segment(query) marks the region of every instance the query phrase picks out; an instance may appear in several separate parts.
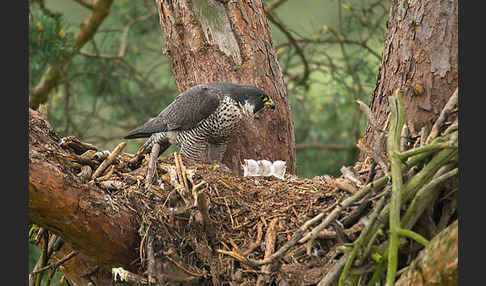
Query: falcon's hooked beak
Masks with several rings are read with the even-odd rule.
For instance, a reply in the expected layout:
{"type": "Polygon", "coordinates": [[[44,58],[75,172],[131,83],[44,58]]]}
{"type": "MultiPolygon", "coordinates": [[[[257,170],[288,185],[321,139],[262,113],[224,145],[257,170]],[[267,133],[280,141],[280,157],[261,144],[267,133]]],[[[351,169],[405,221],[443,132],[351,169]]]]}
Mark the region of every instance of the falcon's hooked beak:
{"type": "Polygon", "coordinates": [[[264,99],[264,105],[267,106],[268,106],[273,110],[275,109],[275,105],[273,101],[270,97],[266,96],[264,99]]]}

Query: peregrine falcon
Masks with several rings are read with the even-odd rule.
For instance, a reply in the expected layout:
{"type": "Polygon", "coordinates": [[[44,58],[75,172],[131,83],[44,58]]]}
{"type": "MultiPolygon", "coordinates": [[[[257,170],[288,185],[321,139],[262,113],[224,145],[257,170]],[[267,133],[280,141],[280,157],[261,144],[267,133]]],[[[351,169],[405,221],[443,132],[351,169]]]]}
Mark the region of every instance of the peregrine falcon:
{"type": "Polygon", "coordinates": [[[220,163],[226,150],[227,144],[243,119],[251,117],[265,106],[276,109],[272,99],[262,90],[253,86],[244,86],[226,82],[214,82],[194,86],[179,94],[172,103],[171,103],[155,117],[130,132],[124,139],[141,138],[149,137],[138,153],[150,152],[154,143],[160,143],[160,155],[171,145],[176,145],[180,147],[180,151],[186,157],[195,162],[202,162],[206,161],[220,163]]]}

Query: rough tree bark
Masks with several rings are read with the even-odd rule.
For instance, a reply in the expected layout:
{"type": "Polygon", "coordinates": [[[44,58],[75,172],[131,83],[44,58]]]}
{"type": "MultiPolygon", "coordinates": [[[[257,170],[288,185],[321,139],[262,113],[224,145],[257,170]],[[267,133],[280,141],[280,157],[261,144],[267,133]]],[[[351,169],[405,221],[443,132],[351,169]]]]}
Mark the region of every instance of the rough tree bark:
{"type": "MultiPolygon", "coordinates": [[[[384,49],[382,55],[382,61],[371,103],[371,109],[379,128],[384,129],[389,110],[388,105],[388,97],[394,93],[397,88],[401,90],[403,97],[405,122],[409,129],[412,137],[416,137],[424,126],[430,130],[433,123],[436,120],[448,99],[458,86],[458,0],[404,1],[393,0],[391,3],[384,49]]],[[[373,146],[373,131],[368,121],[364,139],[367,145],[373,146]]],[[[360,159],[364,159],[363,153],[360,159]]]]}
{"type": "Polygon", "coordinates": [[[427,247],[421,251],[415,260],[414,260],[396,283],[395,286],[410,285],[422,286],[453,285],[458,285],[458,222],[457,220],[431,240],[427,247]]]}
{"type": "Polygon", "coordinates": [[[103,285],[102,281],[110,285],[111,274],[109,268],[115,265],[122,265],[130,269],[130,263],[137,258],[136,248],[139,240],[137,232],[137,227],[133,213],[121,207],[113,207],[105,197],[105,191],[99,189],[96,185],[83,182],[73,171],[72,164],[69,158],[70,153],[60,147],[60,139],[50,128],[47,122],[35,111],[30,108],[29,115],[29,217],[30,221],[62,237],[69,246],[65,247],[58,254],[60,258],[71,250],[71,246],[82,253],[64,265],[64,272],[70,281],[79,282],[81,286],[89,281],[81,276],[99,265],[100,270],[92,276],[92,280],[100,279],[96,285],[103,285]]]}
{"type": "Polygon", "coordinates": [[[259,119],[243,125],[238,136],[233,138],[223,159],[224,163],[233,170],[241,173],[241,165],[244,159],[256,159],[283,160],[287,162],[287,172],[295,174],[295,163],[296,155],[293,123],[285,85],[280,67],[274,49],[268,24],[261,0],[247,1],[234,0],[218,1],[212,0],[166,1],[157,0],[156,4],[159,12],[160,22],[166,42],[166,53],[170,60],[177,87],[181,91],[197,84],[216,81],[226,81],[257,86],[266,91],[276,103],[275,112],[265,111],[259,115],[259,119]]]}
{"type": "MultiPolygon", "coordinates": [[[[388,130],[389,97],[395,94],[396,89],[401,91],[404,110],[404,122],[408,128],[411,139],[416,139],[423,130],[426,138],[445,105],[458,87],[458,0],[402,1],[392,0],[390,4],[390,11],[387,23],[387,32],[382,56],[382,60],[370,106],[375,126],[368,120],[364,138],[359,142],[365,151],[361,153],[360,160],[363,161],[371,156],[375,159],[386,155],[385,136],[375,129],[388,130]]],[[[416,285],[421,278],[428,279],[423,285],[457,285],[457,274],[454,262],[454,254],[450,255],[457,247],[457,228],[449,234],[436,237],[433,241],[446,241],[449,248],[430,247],[423,253],[434,259],[430,260],[418,258],[417,262],[419,269],[426,272],[415,272],[412,265],[409,273],[403,276],[396,285],[416,285]]],[[[448,120],[453,121],[458,114],[453,112],[448,120]]],[[[458,224],[453,224],[449,229],[454,229],[458,224]]]]}

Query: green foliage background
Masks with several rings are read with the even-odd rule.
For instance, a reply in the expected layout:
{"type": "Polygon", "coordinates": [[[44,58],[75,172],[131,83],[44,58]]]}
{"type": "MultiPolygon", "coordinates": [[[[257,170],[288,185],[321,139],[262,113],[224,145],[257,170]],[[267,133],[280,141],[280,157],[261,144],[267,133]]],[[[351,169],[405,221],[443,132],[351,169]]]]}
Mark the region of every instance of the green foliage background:
{"type": "MultiPolygon", "coordinates": [[[[353,165],[360,151],[356,148],[356,141],[364,135],[365,119],[359,110],[356,99],[369,103],[375,84],[381,59],[389,3],[385,0],[288,0],[270,12],[275,20],[269,22],[272,28],[273,41],[287,85],[293,120],[297,147],[297,176],[310,177],[327,174],[339,177],[342,165],[353,165]],[[292,44],[287,34],[292,35],[299,47],[292,44]],[[329,149],[329,145],[338,146],[338,150],[329,149]],[[309,77],[303,79],[306,69],[309,77]]],[[[48,103],[40,108],[59,136],[73,135],[104,150],[111,150],[122,141],[122,137],[130,130],[160,112],[177,94],[169,62],[163,51],[165,47],[154,2],[150,0],[116,0],[113,4],[111,11],[93,39],[82,48],[80,53],[74,56],[64,73],[59,85],[50,93],[48,103]],[[125,54],[120,58],[116,57],[122,45],[126,45],[125,54]],[[124,28],[128,26],[128,31],[124,40],[124,28]]],[[[32,0],[30,5],[29,44],[29,88],[31,92],[38,83],[48,65],[56,66],[63,57],[70,56],[72,43],[82,21],[89,17],[90,11],[74,1],[60,0],[32,0]]],[[[129,140],[125,152],[135,153],[145,140],[129,140]]],[[[164,155],[175,151],[176,147],[171,147],[164,155]]],[[[263,1],[266,7],[275,1],[263,1]]]]}
{"type": "MultiPolygon", "coordinates": [[[[384,37],[384,19],[387,14],[387,1],[379,0],[342,1],[332,0],[324,1],[310,0],[302,1],[290,0],[283,3],[271,13],[297,41],[308,63],[309,76],[304,83],[297,81],[304,71],[303,61],[280,28],[271,22],[274,45],[288,86],[297,146],[304,144],[322,145],[321,148],[299,148],[297,155],[297,176],[310,177],[326,174],[337,176],[342,165],[352,164],[357,156],[356,140],[363,134],[365,122],[355,102],[356,98],[368,103],[372,93],[381,59],[356,43],[366,41],[367,47],[377,55],[381,54],[384,37]],[[326,149],[325,144],[340,145],[343,150],[326,149]]],[[[74,135],[103,149],[111,150],[121,141],[121,137],[129,130],[161,111],[177,94],[168,59],[162,53],[165,46],[158,21],[158,17],[153,1],[139,1],[117,0],[93,40],[86,44],[79,55],[74,56],[59,86],[50,94],[47,108],[48,119],[60,136],[74,135]],[[116,58],[123,39],[123,28],[141,16],[145,19],[130,26],[126,41],[126,52],[123,58],[116,58]]],[[[48,64],[55,65],[59,59],[69,53],[69,48],[81,22],[89,16],[90,11],[74,1],[46,0],[42,10],[38,1],[31,1],[32,22],[29,27],[30,90],[36,85],[48,64]],[[59,37],[60,28],[65,29],[65,37],[59,37]],[[39,32],[38,21],[44,27],[39,32]]],[[[134,153],[144,141],[140,139],[129,141],[125,151],[134,153]]],[[[166,153],[176,150],[173,146],[166,153]]],[[[265,6],[273,1],[264,1],[265,6]]]]}

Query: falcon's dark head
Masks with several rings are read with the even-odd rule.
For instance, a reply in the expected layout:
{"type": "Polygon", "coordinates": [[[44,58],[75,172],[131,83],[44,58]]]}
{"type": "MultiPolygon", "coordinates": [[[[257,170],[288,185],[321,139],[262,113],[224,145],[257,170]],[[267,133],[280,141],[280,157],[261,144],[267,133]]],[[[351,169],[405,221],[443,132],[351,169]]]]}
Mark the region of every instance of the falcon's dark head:
{"type": "Polygon", "coordinates": [[[259,110],[264,106],[268,106],[273,110],[275,109],[275,105],[273,101],[270,97],[264,93],[263,93],[259,95],[259,103],[257,103],[254,113],[255,113],[259,110]],[[262,105],[263,103],[263,106],[261,106],[262,105]],[[258,106],[258,110],[257,108],[258,106]]]}
{"type": "Polygon", "coordinates": [[[251,114],[255,114],[266,106],[270,107],[273,111],[275,109],[275,105],[271,97],[266,94],[263,90],[253,86],[240,86],[236,89],[239,91],[233,93],[234,97],[233,97],[246,112],[251,114]]]}

